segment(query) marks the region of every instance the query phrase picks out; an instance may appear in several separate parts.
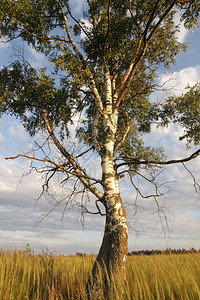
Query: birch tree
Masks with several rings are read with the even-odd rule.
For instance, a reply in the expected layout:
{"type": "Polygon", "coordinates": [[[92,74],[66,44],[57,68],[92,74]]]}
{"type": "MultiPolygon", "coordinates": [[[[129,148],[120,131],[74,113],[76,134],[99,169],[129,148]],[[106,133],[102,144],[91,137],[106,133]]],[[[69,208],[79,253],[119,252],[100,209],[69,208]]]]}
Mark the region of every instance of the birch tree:
{"type": "Polygon", "coordinates": [[[74,184],[78,184],[74,192],[83,194],[87,191],[94,196],[98,215],[105,215],[105,229],[102,243],[93,270],[94,278],[98,272],[98,266],[107,268],[109,275],[111,270],[115,273],[120,272],[125,279],[126,269],[127,247],[128,236],[127,215],[121,196],[119,183],[122,176],[127,176],[130,180],[134,190],[142,196],[135,183],[136,174],[152,183],[155,188],[154,198],[161,195],[153,179],[143,174],[162,166],[190,161],[199,155],[200,149],[182,158],[172,159],[165,157],[163,150],[144,145],[143,135],[150,132],[152,123],[157,122],[163,126],[167,126],[171,122],[177,123],[184,128],[184,136],[180,137],[198,146],[200,139],[200,110],[199,85],[195,86],[184,95],[167,99],[161,103],[154,102],[150,97],[156,89],[157,70],[161,66],[168,68],[175,63],[175,56],[181,51],[186,50],[186,45],[179,42],[176,35],[180,28],[175,25],[175,16],[178,11],[186,28],[191,29],[197,27],[200,6],[198,0],[185,1],[171,0],[158,0],[154,1],[142,0],[85,0],[86,10],[78,18],[71,8],[72,1],[64,0],[3,0],[0,4],[1,36],[9,41],[18,39],[22,40],[39,52],[43,53],[54,66],[54,72],[50,73],[47,69],[36,69],[24,60],[14,62],[0,71],[0,88],[1,112],[17,116],[31,137],[38,131],[46,132],[60,156],[51,158],[44,150],[44,144],[37,147],[41,154],[17,154],[11,158],[24,157],[31,160],[31,166],[40,163],[46,175],[43,187],[48,188],[48,184],[56,173],[63,173],[63,182],[67,184],[69,178],[74,178],[74,184]],[[80,158],[90,151],[94,151],[101,160],[99,177],[92,177],[89,171],[80,164],[80,158]],[[85,145],[84,151],[76,154],[66,146],[70,137],[69,126],[78,114],[82,120],[76,128],[77,144],[85,145]]]}

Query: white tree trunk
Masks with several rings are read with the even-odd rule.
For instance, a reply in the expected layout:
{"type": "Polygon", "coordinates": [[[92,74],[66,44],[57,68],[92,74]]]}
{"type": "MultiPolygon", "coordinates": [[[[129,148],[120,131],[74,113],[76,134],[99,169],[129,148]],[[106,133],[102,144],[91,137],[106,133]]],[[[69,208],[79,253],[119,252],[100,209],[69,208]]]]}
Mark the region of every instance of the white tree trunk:
{"type": "MultiPolygon", "coordinates": [[[[116,173],[114,161],[114,151],[115,139],[117,124],[117,114],[111,114],[105,118],[105,130],[106,134],[104,143],[103,148],[101,152],[102,166],[102,179],[104,186],[104,194],[106,210],[106,221],[104,235],[101,247],[94,266],[93,269],[93,281],[98,275],[99,267],[104,270],[105,266],[110,277],[111,274],[120,274],[125,280],[126,276],[126,266],[127,252],[128,236],[127,219],[127,215],[122,203],[117,173],[116,173]]],[[[105,284],[106,282],[106,275],[105,277],[105,284]]]]}

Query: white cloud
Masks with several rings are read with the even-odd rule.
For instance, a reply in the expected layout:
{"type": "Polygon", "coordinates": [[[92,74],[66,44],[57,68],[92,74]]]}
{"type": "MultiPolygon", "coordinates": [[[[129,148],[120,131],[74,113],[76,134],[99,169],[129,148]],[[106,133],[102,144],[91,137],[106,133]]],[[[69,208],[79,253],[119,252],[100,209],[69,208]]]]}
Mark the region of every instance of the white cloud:
{"type": "Polygon", "coordinates": [[[70,0],[69,2],[71,7],[72,7],[73,12],[77,13],[75,14],[80,14],[83,10],[86,5],[86,1],[84,0],[70,0]]]}
{"type": "Polygon", "coordinates": [[[189,217],[185,215],[179,215],[175,218],[174,234],[173,234],[175,239],[176,237],[181,238],[184,236],[185,239],[189,239],[191,240],[192,238],[197,239],[195,238],[199,239],[200,238],[200,234],[199,230],[200,226],[200,217],[189,217]],[[187,226],[184,225],[187,224],[187,226]]]}
{"type": "Polygon", "coordinates": [[[157,128],[157,124],[153,124],[151,129],[151,133],[146,135],[144,141],[145,141],[145,145],[150,145],[154,147],[163,147],[168,158],[171,159],[180,158],[188,155],[189,157],[189,153],[186,150],[186,143],[183,139],[183,141],[179,141],[179,137],[183,135],[184,129],[178,125],[170,124],[166,127],[162,128],[162,127],[157,128]]]}
{"type": "Polygon", "coordinates": [[[8,47],[8,43],[7,45],[6,40],[3,36],[1,39],[0,37],[0,52],[1,52],[7,49],[8,47]]]}
{"type": "MultiPolygon", "coordinates": [[[[90,29],[91,27],[92,29],[92,25],[88,20],[81,18],[81,22],[82,22],[85,24],[83,25],[86,30],[86,31],[90,29]]],[[[86,36],[84,32],[82,31],[80,36],[82,37],[80,38],[85,38],[86,36]]]]}
{"type": "Polygon", "coordinates": [[[176,38],[177,37],[179,42],[181,43],[185,42],[187,36],[189,32],[189,30],[188,30],[184,27],[184,23],[180,21],[180,13],[178,14],[176,14],[175,19],[175,25],[179,25],[179,30],[176,34],[176,38]]]}
{"type": "Polygon", "coordinates": [[[161,74],[159,77],[159,85],[162,86],[165,91],[166,91],[167,95],[174,95],[178,96],[186,92],[187,92],[186,88],[189,84],[189,86],[193,86],[200,81],[200,65],[195,66],[197,67],[191,67],[185,68],[178,72],[176,72],[165,74],[161,74]]]}
{"type": "MultiPolygon", "coordinates": [[[[172,216],[167,209],[166,211],[169,218],[169,226],[173,231],[169,236],[168,247],[179,248],[191,246],[197,247],[197,243],[195,239],[199,231],[200,213],[200,193],[195,193],[194,181],[190,173],[186,170],[182,164],[173,164],[166,167],[165,171],[158,178],[160,183],[166,182],[169,189],[169,191],[166,195],[166,202],[158,198],[160,205],[163,205],[172,212],[172,216]],[[187,230],[183,230],[185,226],[187,226],[187,230]]],[[[154,147],[163,146],[168,159],[179,159],[188,157],[197,149],[193,147],[188,151],[186,151],[186,146],[184,141],[178,143],[178,139],[182,134],[184,130],[176,125],[171,124],[166,128],[161,128],[157,129],[156,125],[152,127],[152,131],[150,135],[146,136],[145,143],[147,145],[153,145],[154,147]]],[[[154,205],[153,206],[154,199],[146,201],[140,199],[137,203],[145,208],[139,212],[138,221],[142,221],[142,225],[147,235],[141,234],[141,240],[145,237],[147,246],[150,241],[147,240],[152,236],[153,238],[152,243],[154,248],[156,244],[161,246],[161,241],[158,240],[158,235],[156,238],[156,232],[161,231],[161,227],[156,230],[154,234],[150,232],[156,223],[147,213],[146,220],[145,217],[145,209],[153,209],[154,205]]],[[[197,182],[199,183],[200,157],[185,164],[195,177],[197,182]]],[[[146,196],[150,191],[149,186],[145,183],[141,181],[140,186],[146,196]]],[[[138,247],[141,242],[137,241],[138,247]]],[[[142,242],[144,247],[145,242],[142,242]]]]}
{"type": "Polygon", "coordinates": [[[14,120],[11,124],[9,128],[8,127],[7,131],[9,134],[10,135],[18,139],[18,141],[28,141],[29,136],[22,124],[18,123],[20,122],[14,120]]]}
{"type": "Polygon", "coordinates": [[[11,187],[4,182],[1,182],[0,180],[0,190],[1,194],[3,192],[12,192],[15,190],[13,189],[15,188],[11,187]]]}
{"type": "Polygon", "coordinates": [[[30,46],[29,48],[28,48],[31,54],[36,61],[39,62],[43,60],[45,56],[41,52],[37,52],[34,48],[30,46]]]}
{"type": "Polygon", "coordinates": [[[46,66],[48,63],[48,61],[44,54],[40,52],[38,52],[31,46],[29,46],[28,49],[29,53],[31,54],[28,59],[29,62],[31,66],[37,69],[37,68],[41,68],[46,67],[46,66]]]}

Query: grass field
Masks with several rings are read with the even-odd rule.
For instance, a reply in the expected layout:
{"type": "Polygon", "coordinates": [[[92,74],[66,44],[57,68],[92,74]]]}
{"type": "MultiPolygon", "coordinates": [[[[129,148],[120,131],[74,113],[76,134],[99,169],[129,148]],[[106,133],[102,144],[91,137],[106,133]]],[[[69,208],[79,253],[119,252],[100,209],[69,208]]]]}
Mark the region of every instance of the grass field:
{"type": "MultiPolygon", "coordinates": [[[[46,255],[34,255],[20,251],[11,251],[1,251],[0,256],[0,300],[12,300],[16,299],[24,300],[29,299],[33,300],[37,299],[41,300],[66,299],[86,299],[85,287],[96,256],[70,256],[66,257],[62,256],[46,255]]],[[[129,256],[127,262],[127,283],[123,284],[119,277],[116,283],[110,283],[110,291],[109,300],[136,299],[149,299],[153,300],[155,299],[200,300],[200,253],[195,254],[163,255],[141,256],[129,256]]]]}

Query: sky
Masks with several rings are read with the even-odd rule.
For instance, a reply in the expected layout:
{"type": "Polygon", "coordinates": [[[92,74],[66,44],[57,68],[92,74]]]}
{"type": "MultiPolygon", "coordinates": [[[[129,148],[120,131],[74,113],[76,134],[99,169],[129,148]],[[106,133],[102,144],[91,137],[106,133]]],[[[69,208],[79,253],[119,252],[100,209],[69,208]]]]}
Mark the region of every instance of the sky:
{"type": "MultiPolygon", "coordinates": [[[[5,160],[6,157],[28,152],[33,146],[34,141],[41,141],[41,135],[36,135],[32,140],[28,135],[21,124],[11,116],[4,115],[0,120],[0,248],[23,248],[28,242],[35,253],[47,249],[58,254],[74,254],[78,252],[87,253],[97,253],[101,243],[104,229],[104,217],[93,215],[85,215],[83,227],[79,210],[70,210],[62,217],[64,205],[55,210],[40,223],[41,218],[51,210],[53,202],[48,196],[36,201],[41,191],[41,178],[39,174],[35,173],[22,177],[28,170],[28,162],[22,159],[14,160],[5,160]]],[[[193,247],[200,250],[200,191],[195,192],[192,177],[182,165],[171,165],[161,175],[161,182],[166,183],[166,197],[161,204],[165,207],[169,228],[169,232],[163,232],[158,215],[154,213],[156,209],[155,202],[147,199],[138,200],[138,210],[135,216],[135,205],[127,205],[135,201],[135,192],[124,178],[120,183],[122,198],[127,206],[129,230],[129,251],[145,249],[187,248],[193,247]]],[[[162,98],[171,95],[180,95],[188,84],[193,85],[200,81],[200,30],[198,29],[193,33],[186,30],[181,25],[178,37],[181,42],[189,42],[187,53],[182,53],[177,56],[176,65],[172,66],[171,70],[159,69],[159,75],[158,79],[159,85],[164,85],[166,91],[159,94],[155,93],[153,97],[162,98]]],[[[145,142],[153,146],[163,146],[169,159],[188,157],[194,151],[198,149],[194,146],[187,152],[185,142],[177,140],[183,130],[175,125],[159,130],[153,125],[151,136],[145,136],[145,142]]],[[[16,55],[13,49],[13,43],[5,43],[1,39],[0,44],[0,68],[14,60],[16,55]]],[[[35,67],[45,66],[46,62],[43,56],[30,47],[28,49],[24,44],[24,52],[29,62],[35,67]]],[[[199,181],[200,157],[195,160],[186,165],[193,173],[199,181]]],[[[86,156],[85,163],[95,175],[97,157],[93,154],[86,156]]],[[[84,1],[75,0],[71,1],[77,16],[84,7],[84,1]]],[[[139,181],[138,185],[146,195],[149,190],[149,186],[139,181]]],[[[64,192],[58,190],[57,195],[62,198],[64,192]]],[[[56,182],[52,184],[52,189],[57,190],[56,182]]]]}

